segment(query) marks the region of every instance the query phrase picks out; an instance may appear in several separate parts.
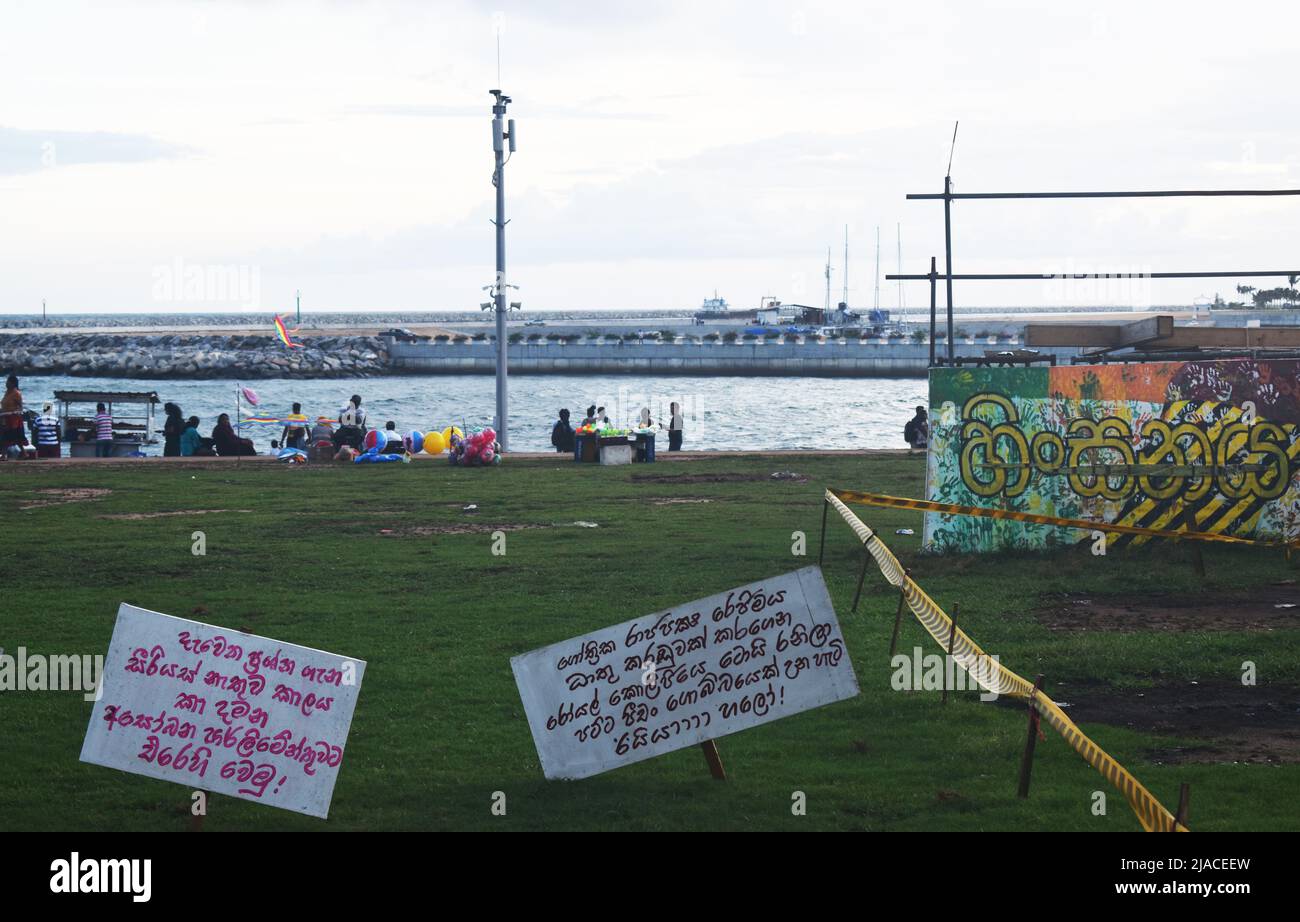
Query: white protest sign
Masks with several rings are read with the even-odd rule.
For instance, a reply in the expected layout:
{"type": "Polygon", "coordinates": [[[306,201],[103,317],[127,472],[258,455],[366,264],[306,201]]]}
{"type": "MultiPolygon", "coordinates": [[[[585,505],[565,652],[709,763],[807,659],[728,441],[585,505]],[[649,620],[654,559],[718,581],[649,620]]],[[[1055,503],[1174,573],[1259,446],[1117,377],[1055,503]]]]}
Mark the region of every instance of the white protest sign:
{"type": "Polygon", "coordinates": [[[859,689],[820,569],[813,566],[741,587],[514,657],[511,663],[545,777],[553,779],[579,779],[857,695],[859,689]]]}
{"type": "Polygon", "coordinates": [[[80,760],[323,818],[327,816],[365,666],[365,662],[121,604],[106,659],[102,681],[81,752],[80,760]]]}

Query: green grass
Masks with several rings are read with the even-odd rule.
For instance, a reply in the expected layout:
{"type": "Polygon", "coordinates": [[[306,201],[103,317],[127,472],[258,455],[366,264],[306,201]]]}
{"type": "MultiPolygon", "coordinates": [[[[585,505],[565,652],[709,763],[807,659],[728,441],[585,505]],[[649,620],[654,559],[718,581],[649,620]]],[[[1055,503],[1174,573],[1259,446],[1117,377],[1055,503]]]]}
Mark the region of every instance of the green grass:
{"type": "MultiPolygon", "coordinates": [[[[816,561],[822,487],[833,485],[916,497],[924,492],[920,459],[832,457],[797,459],[732,458],[619,469],[517,459],[491,470],[463,470],[436,463],[365,467],[183,466],[0,465],[0,556],[9,575],[0,623],[0,646],[37,653],[104,653],[120,601],[184,617],[203,605],[201,620],[367,660],[368,664],[328,822],[213,795],[206,829],[415,829],[1138,830],[1124,799],[1051,732],[1038,747],[1030,800],[1014,796],[1025,711],[959,694],[944,708],[937,692],[892,692],[887,652],[897,595],[871,567],[859,613],[849,612],[862,549],[832,513],[824,569],[863,694],[719,740],[728,782],[713,782],[696,747],[577,782],[547,782],[542,776],[509,665],[515,654],[816,561]],[[506,557],[492,556],[490,533],[416,534],[413,528],[467,523],[548,525],[508,533],[506,557]],[[108,487],[99,500],[20,510],[41,488],[108,487]],[[638,476],[757,474],[748,481],[676,483],[638,480],[638,476]],[[105,515],[196,509],[253,511],[127,520],[105,515]],[[808,558],[791,556],[792,533],[807,532],[808,558]],[[207,556],[191,555],[191,532],[206,531],[207,556]],[[1091,794],[1107,791],[1108,815],[1091,815],[1091,794]],[[806,484],[767,478],[783,468],[808,476],[806,484]],[[807,795],[807,816],[790,815],[794,791],[807,795]],[[507,816],[489,812],[495,791],[506,792],[507,816]],[[709,503],[655,504],[665,498],[703,498],[709,503]]],[[[1300,632],[1080,634],[1047,630],[1031,613],[1045,594],[1223,590],[1260,585],[1297,575],[1277,552],[1206,546],[1207,580],[1194,577],[1186,547],[1153,547],[1095,558],[1086,553],[940,558],[919,555],[920,515],[865,507],[860,511],[941,605],[961,604],[961,625],[1020,675],[1047,674],[1049,694],[1094,681],[1135,688],[1159,680],[1235,681],[1244,658],[1257,662],[1262,683],[1300,684],[1300,632]]],[[[77,761],[91,706],[77,693],[0,693],[0,829],[180,830],[188,823],[188,789],[77,761]]],[[[1152,764],[1149,752],[1184,742],[1114,726],[1084,724],[1084,729],[1172,809],[1180,781],[1192,782],[1194,830],[1300,828],[1298,765],[1152,764]]],[[[911,618],[904,622],[901,651],[938,649],[911,618]]]]}

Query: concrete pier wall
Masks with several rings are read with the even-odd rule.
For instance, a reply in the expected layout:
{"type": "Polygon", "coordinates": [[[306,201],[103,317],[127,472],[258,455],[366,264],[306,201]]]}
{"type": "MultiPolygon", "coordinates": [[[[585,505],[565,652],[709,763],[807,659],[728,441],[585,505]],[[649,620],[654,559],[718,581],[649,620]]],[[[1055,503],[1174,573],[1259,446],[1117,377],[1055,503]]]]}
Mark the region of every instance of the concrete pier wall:
{"type": "MultiPolygon", "coordinates": [[[[641,344],[585,343],[517,343],[507,348],[510,373],[565,374],[577,373],[693,375],[865,377],[925,377],[928,368],[929,346],[925,343],[876,341],[861,342],[747,343],[645,343],[641,344]]],[[[495,369],[495,346],[490,342],[463,343],[393,343],[388,350],[392,370],[399,373],[491,374],[495,369]]],[[[981,357],[986,351],[1020,348],[1016,345],[960,342],[954,346],[958,357],[981,357]]],[[[1078,349],[1053,349],[1059,363],[1067,363],[1078,349]]],[[[937,352],[945,356],[947,348],[940,342],[937,352]]]]}

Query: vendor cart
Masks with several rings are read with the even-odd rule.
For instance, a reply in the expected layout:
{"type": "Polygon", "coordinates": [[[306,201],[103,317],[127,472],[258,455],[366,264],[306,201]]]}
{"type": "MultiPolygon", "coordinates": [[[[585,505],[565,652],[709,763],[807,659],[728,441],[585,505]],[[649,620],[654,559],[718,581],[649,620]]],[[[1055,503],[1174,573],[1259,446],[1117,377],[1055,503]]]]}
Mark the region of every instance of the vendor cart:
{"type": "Polygon", "coordinates": [[[146,447],[159,444],[154,432],[155,408],[160,401],[156,392],[125,392],[57,390],[53,393],[58,405],[58,417],[64,441],[69,442],[69,457],[94,457],[96,445],[95,417],[97,404],[103,403],[113,419],[113,434],[111,457],[125,457],[144,452],[146,447]]]}

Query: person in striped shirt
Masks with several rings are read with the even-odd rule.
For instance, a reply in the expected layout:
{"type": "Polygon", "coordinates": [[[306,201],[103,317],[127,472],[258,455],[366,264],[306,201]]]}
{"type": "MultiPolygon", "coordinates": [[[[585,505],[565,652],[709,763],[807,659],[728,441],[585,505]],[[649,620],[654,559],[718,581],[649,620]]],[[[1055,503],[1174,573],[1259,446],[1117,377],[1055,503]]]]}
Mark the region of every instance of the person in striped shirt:
{"type": "Polygon", "coordinates": [[[100,458],[107,458],[112,456],[113,438],[113,422],[111,414],[107,410],[103,402],[97,404],[94,420],[96,440],[95,457],[100,458]]]}
{"type": "Polygon", "coordinates": [[[34,421],[34,433],[38,458],[57,458],[61,456],[61,448],[60,444],[61,432],[59,421],[54,414],[52,404],[46,403],[43,407],[42,414],[34,421]]]}

